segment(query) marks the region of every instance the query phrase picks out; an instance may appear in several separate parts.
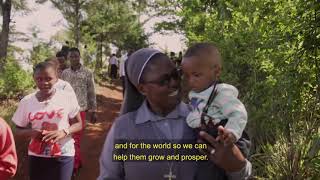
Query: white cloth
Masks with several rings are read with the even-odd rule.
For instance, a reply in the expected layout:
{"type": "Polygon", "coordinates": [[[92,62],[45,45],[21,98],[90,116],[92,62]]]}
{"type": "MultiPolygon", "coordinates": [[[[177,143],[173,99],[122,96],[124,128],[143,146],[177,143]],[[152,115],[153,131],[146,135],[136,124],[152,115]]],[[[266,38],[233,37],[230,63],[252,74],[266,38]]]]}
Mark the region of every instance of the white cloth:
{"type": "MultiPolygon", "coordinates": [[[[70,93],[71,97],[75,99],[72,100],[76,101],[77,105],[78,103],[77,97],[74,90],[70,84],[70,83],[61,79],[57,79],[59,80],[53,85],[53,89],[54,88],[58,90],[66,91],[66,92],[70,93]]],[[[37,91],[39,90],[37,87],[37,91]]]]}
{"type": "Polygon", "coordinates": [[[54,85],[53,87],[58,90],[62,90],[67,92],[70,93],[71,97],[74,98],[74,102],[75,100],[78,105],[78,102],[77,97],[74,90],[70,84],[70,83],[61,79],[57,79],[59,80],[54,85]]]}
{"type": "Polygon", "coordinates": [[[75,94],[75,93],[72,87],[68,82],[61,79],[58,79],[58,80],[54,85],[53,87],[59,90],[64,90],[71,93],[75,94]]]}
{"type": "MultiPolygon", "coordinates": [[[[63,90],[74,94],[75,96],[75,93],[72,87],[69,82],[65,81],[61,79],[56,80],[58,81],[53,85],[53,89],[54,88],[58,90],[63,90]]],[[[38,91],[39,89],[37,88],[36,90],[38,91]]]]}
{"type": "Polygon", "coordinates": [[[246,159],[246,163],[245,167],[243,167],[240,171],[234,172],[229,172],[227,173],[228,179],[229,180],[237,180],[242,179],[246,180],[249,179],[249,178],[252,173],[252,166],[251,162],[246,159]],[[241,177],[243,178],[240,178],[241,177]]]}
{"type": "Polygon", "coordinates": [[[128,58],[127,55],[125,55],[121,57],[120,62],[119,73],[120,77],[123,76],[125,76],[125,65],[124,67],[125,63],[125,62],[127,59],[128,58]]]}
{"type": "MultiPolygon", "coordinates": [[[[66,91],[56,90],[56,92],[51,99],[45,102],[39,102],[35,95],[36,92],[28,95],[21,100],[15,113],[12,120],[17,126],[22,127],[27,127],[30,123],[32,129],[36,129],[40,130],[42,129],[61,130],[70,127],[69,118],[74,118],[77,114],[79,112],[80,108],[78,104],[69,92],[66,91]]],[[[70,135],[65,138],[61,139],[58,143],[61,149],[61,156],[74,156],[75,152],[74,147],[74,141],[70,135]]],[[[42,154],[36,154],[29,151],[27,154],[40,157],[51,157],[49,147],[47,147],[42,154]]]]}
{"type": "Polygon", "coordinates": [[[112,56],[109,60],[109,64],[113,65],[112,64],[118,65],[117,64],[117,58],[114,56],[112,56]]]}

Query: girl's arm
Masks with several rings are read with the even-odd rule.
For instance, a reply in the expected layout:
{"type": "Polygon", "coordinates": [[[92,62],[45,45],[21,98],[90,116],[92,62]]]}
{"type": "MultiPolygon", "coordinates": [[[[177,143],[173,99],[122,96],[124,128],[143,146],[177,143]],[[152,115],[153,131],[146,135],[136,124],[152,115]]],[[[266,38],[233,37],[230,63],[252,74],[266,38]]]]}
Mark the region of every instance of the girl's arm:
{"type": "Polygon", "coordinates": [[[30,129],[32,128],[26,127],[21,127],[16,125],[16,129],[15,133],[17,137],[21,137],[29,139],[34,138],[41,138],[42,136],[42,130],[30,129]]]}
{"type": "Polygon", "coordinates": [[[20,102],[17,109],[14,114],[12,118],[12,122],[16,125],[15,134],[18,138],[19,137],[27,139],[35,138],[39,136],[41,136],[41,130],[36,130],[31,128],[30,123],[30,121],[28,117],[28,112],[30,112],[27,108],[31,106],[30,101],[31,96],[26,96],[28,97],[24,97],[20,102]]]}
{"type": "Polygon", "coordinates": [[[71,119],[72,122],[76,122],[70,126],[69,129],[70,134],[76,133],[77,132],[84,128],[84,125],[82,123],[81,117],[80,115],[80,111],[75,117],[71,119]]]}
{"type": "Polygon", "coordinates": [[[76,122],[69,127],[69,128],[61,130],[49,131],[43,131],[42,135],[43,135],[42,141],[48,142],[50,141],[54,143],[65,137],[70,134],[72,134],[81,130],[83,126],[82,123],[80,115],[79,111],[75,117],[70,120],[74,122],[76,122]]]}

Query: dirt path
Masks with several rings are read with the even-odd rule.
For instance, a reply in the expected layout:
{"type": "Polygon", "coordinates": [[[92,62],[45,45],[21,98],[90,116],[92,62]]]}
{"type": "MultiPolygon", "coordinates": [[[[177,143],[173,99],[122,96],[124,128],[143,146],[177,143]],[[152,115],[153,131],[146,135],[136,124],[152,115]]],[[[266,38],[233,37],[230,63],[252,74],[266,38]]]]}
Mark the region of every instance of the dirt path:
{"type": "MultiPolygon", "coordinates": [[[[118,116],[122,100],[122,91],[120,86],[101,85],[101,86],[97,88],[98,120],[96,124],[87,123],[87,126],[82,140],[81,149],[84,164],[79,176],[75,180],[95,180],[99,173],[99,158],[106,135],[112,124],[114,118],[118,116]]],[[[17,173],[14,179],[17,180],[28,180],[28,163],[26,151],[27,147],[27,142],[17,139],[16,140],[17,150],[19,154],[19,164],[17,173]]]]}
{"type": "Polygon", "coordinates": [[[81,171],[80,176],[76,179],[83,180],[95,180],[99,173],[99,157],[108,131],[111,126],[113,121],[115,117],[117,117],[119,112],[122,100],[122,91],[118,85],[116,88],[108,86],[104,87],[99,87],[97,92],[98,112],[98,122],[95,124],[88,123],[83,138],[81,146],[82,153],[83,157],[84,165],[81,171]]]}

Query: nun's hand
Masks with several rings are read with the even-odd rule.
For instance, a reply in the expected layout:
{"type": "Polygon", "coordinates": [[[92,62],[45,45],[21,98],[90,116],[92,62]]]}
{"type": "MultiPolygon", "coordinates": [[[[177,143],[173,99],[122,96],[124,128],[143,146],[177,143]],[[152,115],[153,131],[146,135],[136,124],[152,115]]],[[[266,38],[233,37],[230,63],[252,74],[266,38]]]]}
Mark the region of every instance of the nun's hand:
{"type": "Polygon", "coordinates": [[[218,127],[219,134],[217,138],[216,139],[207,133],[203,131],[200,131],[199,136],[200,134],[200,139],[198,139],[198,143],[204,143],[208,142],[208,148],[204,150],[200,151],[203,153],[208,155],[209,159],[210,160],[223,169],[228,172],[236,172],[241,170],[245,167],[246,163],[246,161],[240,150],[234,144],[230,146],[225,146],[223,141],[223,137],[225,134],[225,129],[221,126],[218,127]]]}
{"type": "Polygon", "coordinates": [[[223,129],[223,128],[221,125],[222,129],[220,127],[220,131],[219,128],[217,129],[219,130],[218,133],[219,135],[216,140],[222,142],[224,142],[222,143],[226,146],[233,146],[236,141],[237,141],[236,137],[233,133],[226,129],[223,129]]]}

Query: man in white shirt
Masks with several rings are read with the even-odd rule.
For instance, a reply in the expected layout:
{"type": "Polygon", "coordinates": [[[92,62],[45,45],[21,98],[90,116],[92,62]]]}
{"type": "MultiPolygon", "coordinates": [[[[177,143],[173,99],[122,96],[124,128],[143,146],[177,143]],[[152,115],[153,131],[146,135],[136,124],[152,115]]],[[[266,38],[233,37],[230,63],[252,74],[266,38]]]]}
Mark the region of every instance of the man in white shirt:
{"type": "Polygon", "coordinates": [[[117,78],[117,69],[118,61],[115,54],[112,54],[111,58],[109,60],[109,68],[110,72],[111,84],[113,80],[117,78]]]}

